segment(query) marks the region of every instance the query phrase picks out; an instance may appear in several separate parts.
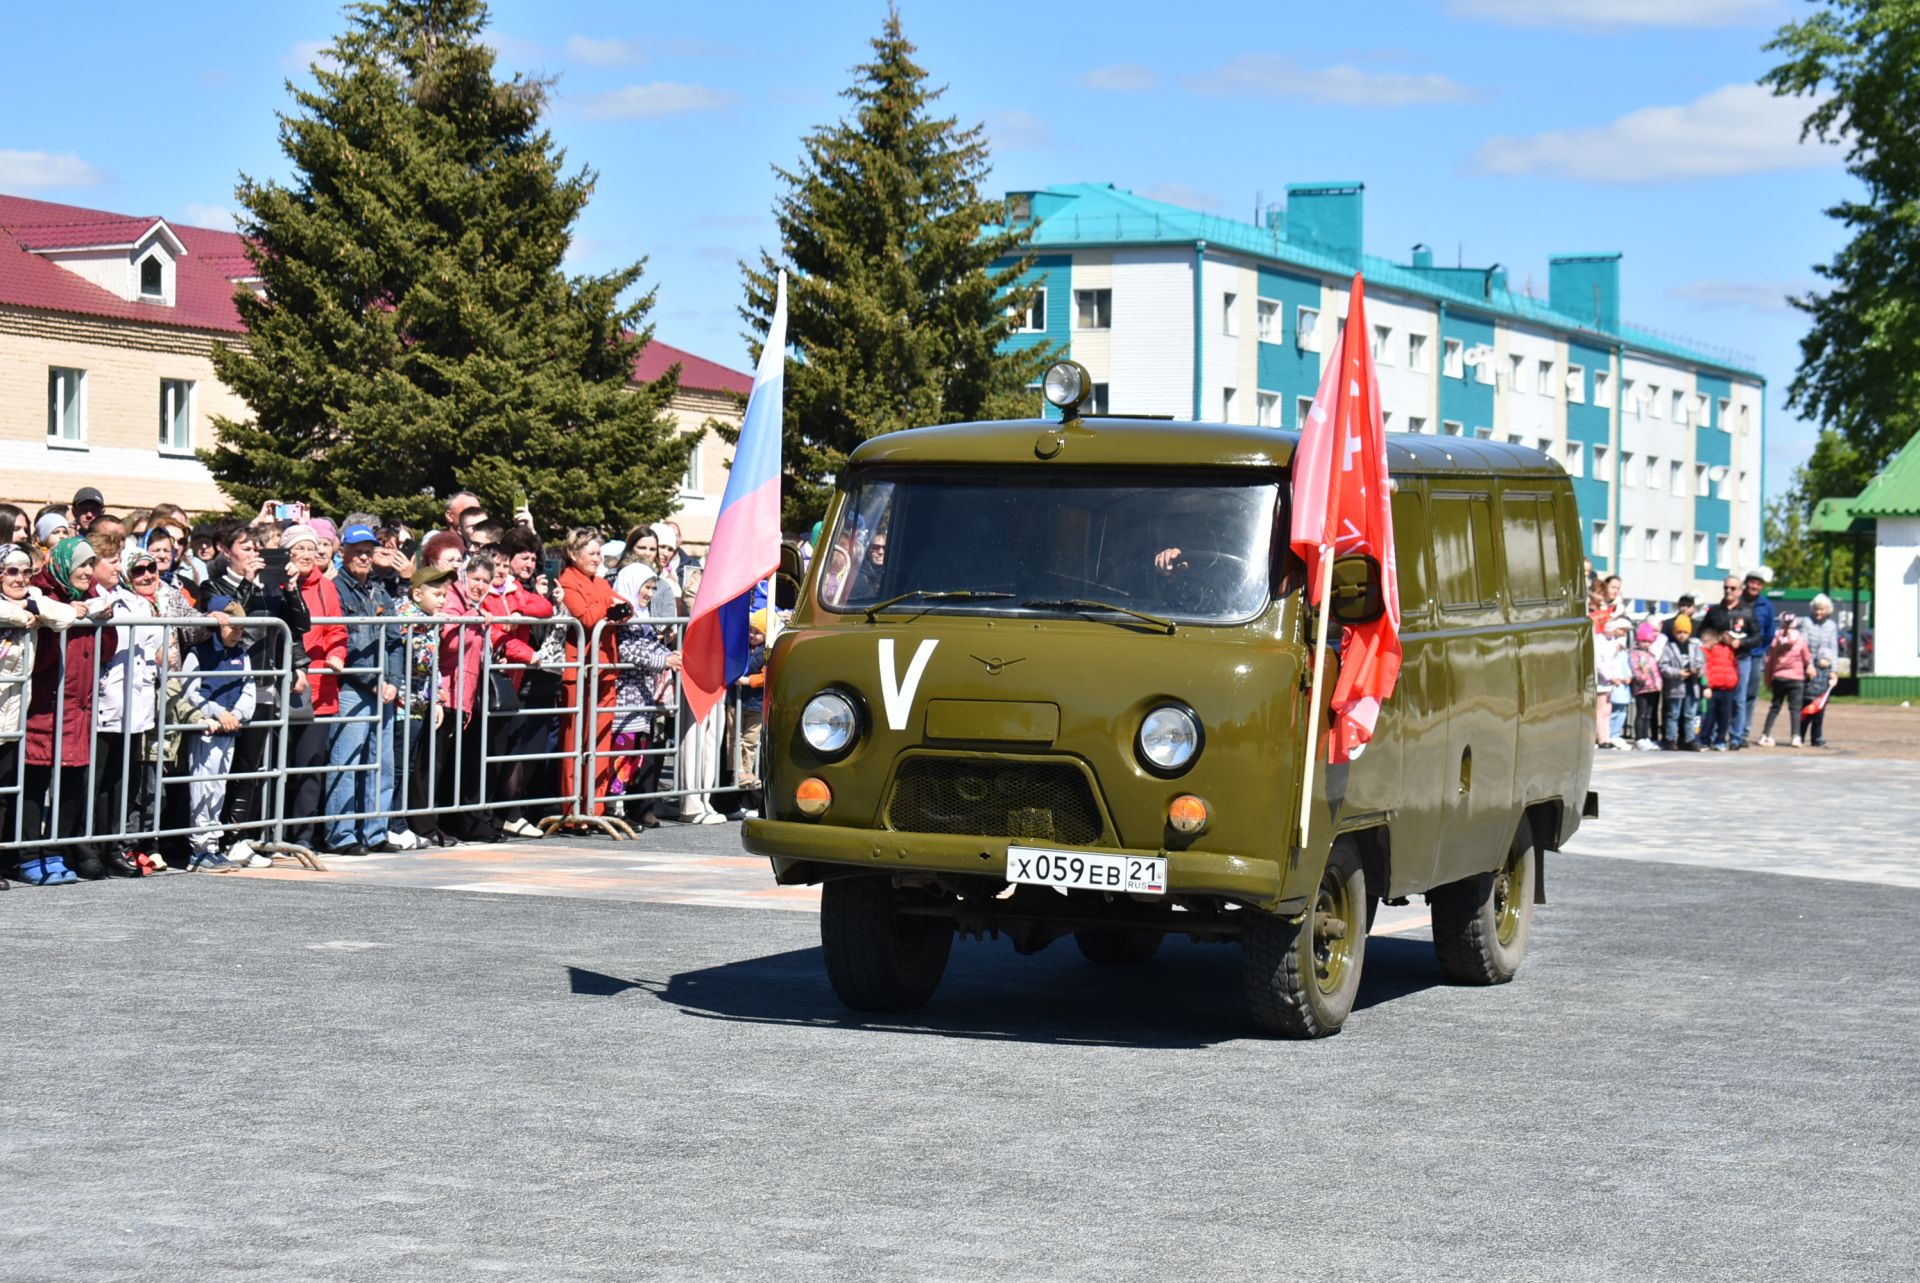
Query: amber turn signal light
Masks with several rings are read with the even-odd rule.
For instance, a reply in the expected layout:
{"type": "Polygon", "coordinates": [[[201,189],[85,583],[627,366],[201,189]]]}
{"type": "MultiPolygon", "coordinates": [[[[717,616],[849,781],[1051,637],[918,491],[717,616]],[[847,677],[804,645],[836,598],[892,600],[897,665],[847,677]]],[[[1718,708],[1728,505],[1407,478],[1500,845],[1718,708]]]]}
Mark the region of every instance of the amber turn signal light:
{"type": "Polygon", "coordinates": [[[1178,796],[1170,803],[1168,811],[1169,823],[1175,831],[1188,835],[1198,834],[1206,828],[1209,816],[1207,804],[1199,797],[1188,794],[1178,796]]]}
{"type": "Polygon", "coordinates": [[[825,812],[831,802],[831,792],[826,782],[817,777],[808,777],[799,784],[795,793],[795,803],[801,813],[810,818],[818,817],[825,812]]]}

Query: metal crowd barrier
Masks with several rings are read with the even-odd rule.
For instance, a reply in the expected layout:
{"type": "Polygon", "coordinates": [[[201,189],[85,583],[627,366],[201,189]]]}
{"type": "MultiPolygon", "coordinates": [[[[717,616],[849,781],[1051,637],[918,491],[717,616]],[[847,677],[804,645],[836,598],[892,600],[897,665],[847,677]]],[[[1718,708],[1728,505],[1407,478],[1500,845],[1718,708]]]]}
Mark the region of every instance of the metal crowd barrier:
{"type": "Polygon", "coordinates": [[[277,617],[118,617],[34,631],[35,646],[58,651],[45,685],[56,691],[45,789],[29,788],[28,731],[36,664],[0,679],[0,691],[19,686],[19,726],[0,726],[0,804],[10,819],[0,830],[0,854],[50,854],[93,846],[152,851],[158,843],[206,832],[208,825],[165,821],[196,782],[260,789],[259,805],[217,829],[245,837],[256,851],[318,869],[328,833],[379,833],[459,814],[487,817],[500,808],[560,810],[537,821],[542,831],[587,827],[630,839],[636,815],[609,814],[609,809],[677,804],[689,820],[710,809],[706,795],[741,785],[723,781],[722,763],[736,764],[746,719],[737,688],[697,726],[688,726],[678,672],[644,683],[639,699],[599,698],[636,666],[604,659],[600,648],[611,626],[602,620],[589,635],[573,617],[380,615],[315,618],[314,625],[348,627],[350,652],[374,647],[363,663],[307,673],[308,704],[314,675],[336,677],[343,702],[336,714],[295,716],[297,640],[277,617]],[[234,762],[212,771],[191,766],[193,737],[205,733],[189,692],[236,674],[183,669],[181,658],[224,621],[253,636],[245,679],[254,684],[257,707],[237,736],[252,731],[258,764],[234,762]],[[60,769],[67,745],[67,640],[74,629],[94,631],[85,766],[60,769]],[[560,629],[575,657],[542,666],[499,659],[496,629],[560,629]],[[101,729],[102,676],[121,685],[119,728],[101,729]],[[533,703],[520,696],[540,671],[561,679],[558,702],[533,703]],[[537,773],[543,763],[571,764],[573,785],[538,786],[537,773]],[[358,749],[336,751],[341,736],[352,726],[369,727],[358,749]],[[98,639],[111,634],[128,661],[103,660],[98,639]],[[613,735],[648,731],[643,743],[615,749],[613,735]],[[134,731],[139,707],[152,709],[152,730],[134,731]],[[389,702],[379,688],[396,670],[402,679],[389,702]],[[45,832],[27,833],[28,809],[39,810],[45,832]],[[633,765],[632,779],[612,787],[622,759],[633,765]],[[457,709],[462,683],[473,682],[467,714],[457,709]],[[341,783],[358,777],[375,780],[372,792],[341,783]],[[335,809],[343,793],[364,803],[335,809]],[[456,671],[442,671],[447,651],[456,671]]]}

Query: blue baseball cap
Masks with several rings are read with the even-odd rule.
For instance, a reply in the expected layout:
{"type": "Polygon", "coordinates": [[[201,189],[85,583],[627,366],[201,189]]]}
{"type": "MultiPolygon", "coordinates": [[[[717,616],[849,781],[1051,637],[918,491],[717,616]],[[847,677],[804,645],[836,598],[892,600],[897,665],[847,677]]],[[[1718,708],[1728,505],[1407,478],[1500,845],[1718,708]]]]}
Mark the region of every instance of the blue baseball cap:
{"type": "Polygon", "coordinates": [[[354,524],[348,526],[341,532],[339,542],[342,547],[363,543],[378,543],[378,539],[373,530],[363,524],[354,524]]]}

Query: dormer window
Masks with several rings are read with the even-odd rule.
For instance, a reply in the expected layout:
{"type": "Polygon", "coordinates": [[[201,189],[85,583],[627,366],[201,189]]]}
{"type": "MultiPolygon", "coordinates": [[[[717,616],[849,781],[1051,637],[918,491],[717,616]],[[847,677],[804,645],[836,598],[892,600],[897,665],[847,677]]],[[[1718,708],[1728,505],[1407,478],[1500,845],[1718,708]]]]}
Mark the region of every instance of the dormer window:
{"type": "Polygon", "coordinates": [[[160,298],[164,296],[164,270],[158,254],[150,254],[141,261],[139,285],[141,296],[151,298],[160,298]]]}

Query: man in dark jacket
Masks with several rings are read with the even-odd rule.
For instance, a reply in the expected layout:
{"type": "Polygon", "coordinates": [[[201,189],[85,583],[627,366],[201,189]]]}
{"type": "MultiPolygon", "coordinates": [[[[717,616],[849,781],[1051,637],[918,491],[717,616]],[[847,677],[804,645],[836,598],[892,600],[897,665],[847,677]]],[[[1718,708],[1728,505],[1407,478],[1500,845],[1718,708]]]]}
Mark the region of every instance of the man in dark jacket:
{"type": "MultiPolygon", "coordinates": [[[[328,828],[327,848],[337,854],[362,855],[374,850],[399,850],[390,844],[386,813],[395,788],[394,719],[400,691],[407,683],[405,650],[399,630],[382,623],[347,624],[347,652],[339,687],[341,721],[333,728],[329,751],[332,770],[325,809],[333,819],[328,828]]],[[[341,572],[334,580],[346,618],[389,619],[397,615],[397,603],[373,575],[375,556],[381,545],[371,527],[356,522],[341,530],[341,572]]]]}
{"type": "Polygon", "coordinates": [[[1765,658],[1775,632],[1774,610],[1765,596],[1766,575],[1756,569],[1745,574],[1737,615],[1742,610],[1751,621],[1744,641],[1736,646],[1741,679],[1737,694],[1735,715],[1736,747],[1745,747],[1749,727],[1764,678],[1765,658]]]}
{"type": "MultiPolygon", "coordinates": [[[[249,627],[243,633],[249,668],[256,673],[256,710],[250,722],[237,734],[230,770],[235,776],[285,767],[269,749],[280,740],[282,682],[296,701],[304,700],[307,687],[306,656],[299,642],[311,625],[309,613],[299,590],[286,585],[284,571],[268,577],[262,552],[250,525],[232,518],[216,526],[213,537],[219,551],[210,567],[200,607],[214,596],[225,596],[249,618],[281,620],[288,633],[269,627],[249,627]],[[291,678],[278,675],[276,671],[291,664],[291,678]],[[294,645],[286,646],[289,633],[294,645]]],[[[237,865],[252,861],[254,844],[271,836],[262,829],[233,834],[231,827],[266,817],[263,801],[273,781],[238,779],[230,781],[220,819],[230,830],[222,838],[222,848],[237,865]]],[[[184,644],[193,646],[210,634],[210,630],[185,636],[184,644]]]]}

